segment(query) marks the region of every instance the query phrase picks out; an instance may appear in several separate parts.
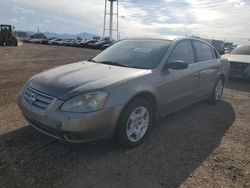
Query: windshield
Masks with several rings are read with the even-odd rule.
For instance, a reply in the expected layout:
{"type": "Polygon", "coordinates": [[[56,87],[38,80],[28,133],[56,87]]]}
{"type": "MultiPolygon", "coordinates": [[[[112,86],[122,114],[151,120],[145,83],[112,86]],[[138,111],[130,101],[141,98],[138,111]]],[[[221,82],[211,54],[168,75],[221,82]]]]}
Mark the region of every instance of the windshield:
{"type": "Polygon", "coordinates": [[[137,39],[139,40],[124,40],[117,43],[113,45],[101,53],[96,56],[93,60],[93,61],[98,62],[115,62],[118,66],[118,64],[129,67],[145,69],[152,69],[156,67],[160,62],[169,47],[171,43],[171,41],[161,40],[143,40],[137,39]]]}
{"type": "Polygon", "coordinates": [[[245,46],[240,46],[234,49],[231,53],[231,54],[246,55],[250,55],[250,45],[243,45],[245,46]]]}

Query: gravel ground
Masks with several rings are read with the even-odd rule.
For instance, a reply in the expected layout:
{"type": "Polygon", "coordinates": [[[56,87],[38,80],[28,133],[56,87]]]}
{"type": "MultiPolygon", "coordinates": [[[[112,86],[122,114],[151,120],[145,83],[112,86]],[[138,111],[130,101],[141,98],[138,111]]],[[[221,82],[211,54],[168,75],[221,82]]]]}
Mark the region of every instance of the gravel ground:
{"type": "Polygon", "coordinates": [[[230,80],[226,87],[222,101],[216,105],[211,105],[204,102],[199,103],[167,116],[156,123],[151,134],[140,147],[130,150],[124,150],[111,141],[101,141],[83,144],[68,144],[50,138],[39,133],[26,125],[16,104],[16,98],[21,87],[31,76],[43,70],[56,66],[85,59],[95,55],[99,51],[77,48],[25,44],[19,47],[0,47],[0,173],[0,187],[61,187],[92,188],[105,187],[109,188],[126,187],[145,188],[170,187],[233,187],[237,188],[250,186],[250,83],[237,80],[230,80]]]}

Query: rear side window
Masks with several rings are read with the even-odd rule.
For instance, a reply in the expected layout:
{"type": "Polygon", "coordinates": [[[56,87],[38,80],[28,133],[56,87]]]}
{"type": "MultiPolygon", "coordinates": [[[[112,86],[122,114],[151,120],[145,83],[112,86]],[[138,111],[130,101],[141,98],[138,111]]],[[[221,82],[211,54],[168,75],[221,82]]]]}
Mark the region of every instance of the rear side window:
{"type": "Polygon", "coordinates": [[[197,60],[198,62],[203,61],[205,61],[213,59],[213,54],[211,48],[211,47],[204,43],[196,41],[193,41],[195,49],[196,49],[197,55],[197,60]]]}
{"type": "Polygon", "coordinates": [[[191,41],[187,40],[186,41],[182,41],[176,45],[172,52],[171,52],[170,56],[168,60],[168,62],[173,62],[177,60],[180,60],[190,64],[190,63],[194,63],[194,55],[192,46],[191,41]]]}

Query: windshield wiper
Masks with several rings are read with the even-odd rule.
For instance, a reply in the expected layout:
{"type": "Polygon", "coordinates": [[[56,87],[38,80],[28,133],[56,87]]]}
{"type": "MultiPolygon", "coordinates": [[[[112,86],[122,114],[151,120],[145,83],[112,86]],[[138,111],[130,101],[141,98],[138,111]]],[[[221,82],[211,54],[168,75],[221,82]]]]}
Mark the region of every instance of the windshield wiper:
{"type": "Polygon", "coordinates": [[[130,66],[122,64],[117,62],[111,61],[99,61],[95,63],[100,63],[109,65],[113,65],[125,67],[130,67],[130,66]]]}
{"type": "Polygon", "coordinates": [[[96,61],[92,59],[88,59],[89,62],[93,62],[96,63],[96,61]]]}

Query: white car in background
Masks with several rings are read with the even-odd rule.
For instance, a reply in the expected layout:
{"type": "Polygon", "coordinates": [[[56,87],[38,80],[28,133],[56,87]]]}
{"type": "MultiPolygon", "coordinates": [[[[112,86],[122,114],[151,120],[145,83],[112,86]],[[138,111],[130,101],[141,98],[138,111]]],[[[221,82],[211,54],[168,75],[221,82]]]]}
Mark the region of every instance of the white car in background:
{"type": "Polygon", "coordinates": [[[235,78],[239,78],[247,80],[250,80],[250,45],[243,45],[234,49],[230,54],[226,54],[221,57],[226,58],[230,61],[230,72],[229,76],[235,78]]]}

